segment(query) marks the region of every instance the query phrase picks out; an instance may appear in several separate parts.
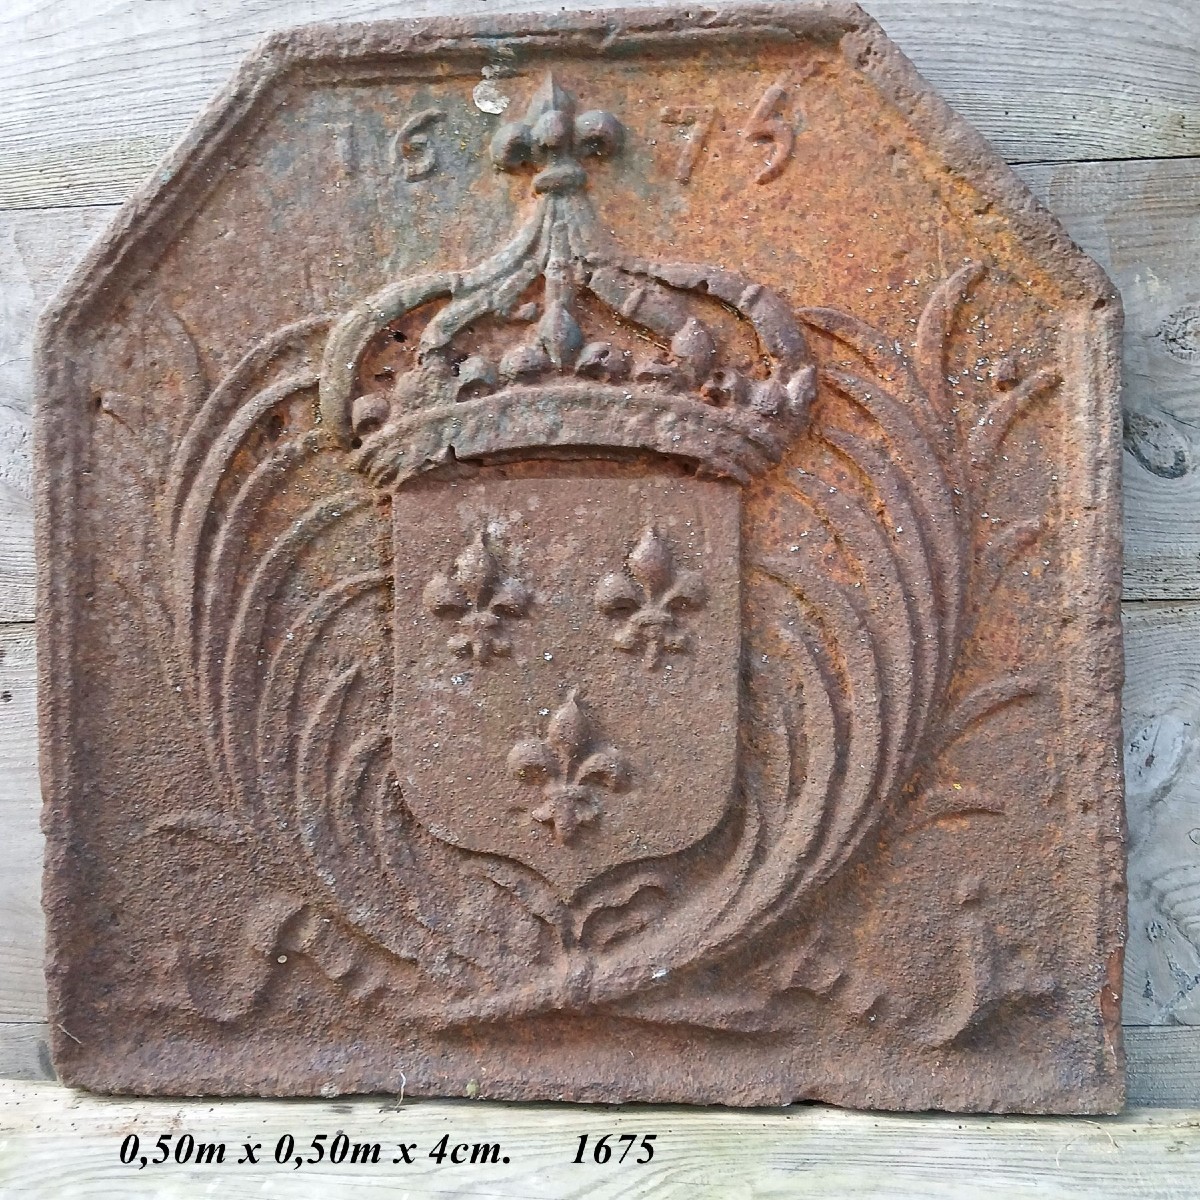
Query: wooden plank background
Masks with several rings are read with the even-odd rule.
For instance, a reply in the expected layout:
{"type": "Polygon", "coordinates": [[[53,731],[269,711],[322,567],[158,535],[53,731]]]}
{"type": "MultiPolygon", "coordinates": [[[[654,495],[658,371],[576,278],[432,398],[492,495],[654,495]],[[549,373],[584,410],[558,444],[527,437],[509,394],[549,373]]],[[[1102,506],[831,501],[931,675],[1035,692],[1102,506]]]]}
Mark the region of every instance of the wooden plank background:
{"type": "MultiPolygon", "coordinates": [[[[1130,934],[1124,1015],[1128,1036],[1132,1102],[1200,1106],[1200,484],[1200,2],[1176,0],[874,0],[868,7],[927,78],[986,135],[1120,286],[1126,305],[1126,747],[1130,828],[1130,934]]],[[[35,609],[30,488],[30,342],[35,315],[73,263],[256,41],[268,31],[307,21],[548,7],[548,0],[28,0],[7,0],[0,8],[0,495],[0,953],[0,1079],[48,1079],[45,1045],[33,637],[35,609]]],[[[50,1111],[58,1103],[44,1090],[29,1093],[50,1111]]]]}
{"type": "Polygon", "coordinates": [[[222,1200],[241,1200],[271,1194],[353,1200],[365,1196],[548,1200],[802,1200],[958,1200],[976,1196],[1058,1200],[1159,1200],[1200,1196],[1200,1156],[1195,1151],[1195,1113],[1156,1109],[1131,1110],[1120,1119],[1088,1122],[1057,1119],[905,1116],[855,1113],[820,1106],[706,1113],[666,1106],[603,1107],[483,1104],[469,1101],[392,1102],[375,1099],[275,1103],[245,1100],[208,1104],[110,1099],[74,1104],[66,1090],[46,1085],[18,1087],[0,1085],[0,1178],[8,1196],[153,1198],[219,1195],[222,1200]],[[131,1131],[139,1134],[139,1153],[148,1153],[160,1132],[226,1146],[224,1165],[130,1168],[119,1164],[118,1148],[131,1131]],[[311,1157],[312,1135],[342,1131],[355,1143],[381,1143],[380,1165],[277,1166],[273,1154],[281,1136],[291,1134],[301,1155],[311,1157]],[[620,1134],[655,1134],[655,1156],[643,1166],[571,1162],[583,1131],[608,1133],[618,1147],[620,1134]],[[486,1166],[436,1164],[427,1153],[445,1133],[453,1144],[498,1145],[508,1161],[486,1166]],[[247,1140],[264,1147],[258,1166],[236,1164],[247,1140]],[[411,1166],[391,1162],[400,1141],[416,1148],[411,1166]]]}

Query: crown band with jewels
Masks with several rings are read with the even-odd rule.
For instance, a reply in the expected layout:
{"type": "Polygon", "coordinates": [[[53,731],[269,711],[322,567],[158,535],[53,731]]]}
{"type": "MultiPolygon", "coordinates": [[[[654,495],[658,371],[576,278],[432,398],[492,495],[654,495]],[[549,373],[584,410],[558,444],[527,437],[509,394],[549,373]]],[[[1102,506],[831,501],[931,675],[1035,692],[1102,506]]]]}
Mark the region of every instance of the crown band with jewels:
{"type": "Polygon", "coordinates": [[[532,166],[536,207],[519,231],[499,253],[470,270],[426,275],[390,284],[335,324],[325,350],[320,387],[322,422],[352,452],[351,465],[379,487],[393,486],[446,461],[535,450],[651,452],[688,460],[707,472],[744,481],[776,462],[803,426],[816,381],[803,332],[787,305],[774,292],[735,273],[708,266],[638,261],[624,254],[602,231],[583,192],[588,180],[579,159],[615,156],[624,142],[624,129],[613,115],[595,110],[576,115],[573,98],[548,77],[531,101],[523,122],[503,125],[492,139],[491,154],[497,169],[513,172],[532,166]],[[398,378],[387,392],[363,390],[360,363],[375,339],[412,310],[438,300],[445,302],[420,335],[416,367],[398,378]],[[700,313],[716,300],[752,327],[766,370],[744,371],[721,365],[720,347],[700,313]],[[513,323],[514,341],[497,359],[470,352],[471,328],[485,316],[513,323]],[[583,304],[600,305],[634,346],[654,345],[649,355],[619,344],[620,339],[588,340],[583,304]],[[541,282],[541,306],[529,298],[541,282]]]}

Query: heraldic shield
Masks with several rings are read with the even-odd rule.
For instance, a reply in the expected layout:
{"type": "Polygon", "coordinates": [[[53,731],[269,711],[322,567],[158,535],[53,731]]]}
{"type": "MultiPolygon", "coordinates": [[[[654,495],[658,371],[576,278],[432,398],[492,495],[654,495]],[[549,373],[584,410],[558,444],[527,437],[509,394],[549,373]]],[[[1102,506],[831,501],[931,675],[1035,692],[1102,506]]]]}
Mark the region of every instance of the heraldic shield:
{"type": "Polygon", "coordinates": [[[468,850],[513,858],[543,875],[567,900],[583,884],[619,864],[677,853],[712,833],[730,803],[735,782],[739,643],[738,488],[633,463],[602,473],[533,460],[463,478],[402,489],[393,500],[396,576],[393,765],[408,807],[433,835],[468,850]]]}
{"type": "Polygon", "coordinates": [[[548,76],[522,121],[499,128],[490,151],[502,171],[533,170],[535,205],[515,237],[491,259],[459,275],[404,280],[342,319],[329,336],[321,378],[322,418],[350,450],[352,466],[384,494],[391,514],[394,674],[391,702],[391,761],[402,804],[430,836],[454,848],[525,868],[567,908],[618,869],[679,855],[713,836],[733,807],[738,784],[741,635],[740,493],[800,428],[816,381],[803,334],[777,297],[739,276],[706,268],[635,263],[603,233],[586,198],[584,160],[618,153],[625,131],[609,112],[578,112],[574,99],[548,76]],[[407,371],[391,365],[396,344],[418,347],[407,371]]]}

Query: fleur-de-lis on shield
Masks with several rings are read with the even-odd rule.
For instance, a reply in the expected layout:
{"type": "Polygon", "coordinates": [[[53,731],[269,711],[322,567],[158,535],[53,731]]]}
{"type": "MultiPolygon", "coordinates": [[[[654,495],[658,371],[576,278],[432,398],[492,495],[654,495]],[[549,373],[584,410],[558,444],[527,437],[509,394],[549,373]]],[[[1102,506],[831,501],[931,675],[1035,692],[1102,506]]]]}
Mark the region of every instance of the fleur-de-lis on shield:
{"type": "Polygon", "coordinates": [[[534,820],[550,826],[557,841],[565,844],[571,841],[580,827],[594,823],[601,812],[605,793],[620,793],[628,787],[631,773],[627,758],[613,747],[599,742],[594,722],[578,699],[577,691],[572,688],[565,703],[551,715],[545,738],[521,740],[509,753],[507,761],[509,771],[523,783],[541,788],[544,800],[529,813],[534,820]]]}
{"type": "Polygon", "coordinates": [[[689,648],[691,640],[681,621],[685,610],[702,607],[707,597],[701,573],[693,570],[677,570],[671,551],[665,540],[652,527],[646,529],[627,557],[624,572],[607,574],[596,587],[595,602],[602,613],[621,622],[613,637],[613,645],[626,652],[642,652],[647,668],[657,668],[664,653],[681,653],[689,648]]]}
{"type": "Polygon", "coordinates": [[[457,630],[448,640],[447,646],[455,655],[472,657],[481,664],[493,657],[508,655],[511,650],[511,643],[501,632],[504,620],[526,617],[531,599],[529,589],[506,571],[481,532],[457,557],[450,572],[435,574],[424,589],[423,598],[426,609],[434,616],[455,623],[457,630]]]}

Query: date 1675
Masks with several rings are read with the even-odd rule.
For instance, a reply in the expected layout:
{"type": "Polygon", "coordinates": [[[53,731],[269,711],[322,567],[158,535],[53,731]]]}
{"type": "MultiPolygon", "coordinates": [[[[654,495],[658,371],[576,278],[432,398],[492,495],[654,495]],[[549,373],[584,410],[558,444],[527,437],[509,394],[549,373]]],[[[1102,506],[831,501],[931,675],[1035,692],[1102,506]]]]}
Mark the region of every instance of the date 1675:
{"type": "Polygon", "coordinates": [[[604,1135],[591,1142],[591,1155],[587,1156],[591,1135],[585,1133],[579,1136],[579,1142],[573,1164],[581,1164],[588,1161],[588,1156],[594,1162],[601,1165],[611,1162],[623,1164],[633,1148],[638,1145],[638,1153],[630,1162],[641,1164],[649,1163],[654,1155],[653,1143],[657,1136],[653,1134],[642,1135],[640,1144],[636,1134],[604,1135]]]}

